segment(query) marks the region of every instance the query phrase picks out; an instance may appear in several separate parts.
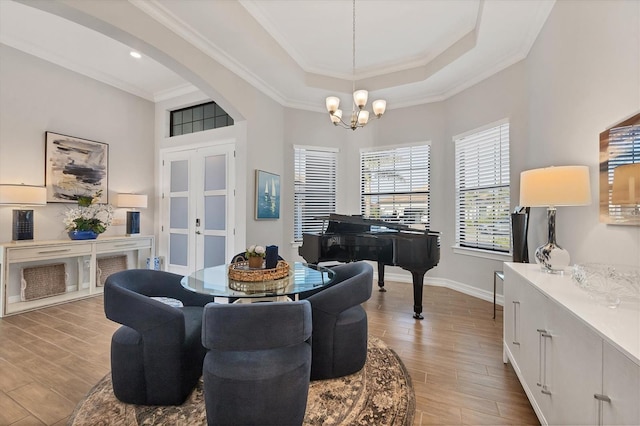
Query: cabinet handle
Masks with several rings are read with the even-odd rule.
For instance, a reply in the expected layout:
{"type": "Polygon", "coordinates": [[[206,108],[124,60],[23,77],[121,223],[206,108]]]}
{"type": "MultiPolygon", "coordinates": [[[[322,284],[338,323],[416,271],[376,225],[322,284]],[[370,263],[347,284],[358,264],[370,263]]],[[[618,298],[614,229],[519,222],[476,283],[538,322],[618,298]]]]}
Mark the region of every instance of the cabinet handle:
{"type": "Polygon", "coordinates": [[[599,394],[594,394],[594,398],[599,401],[598,402],[598,420],[597,424],[600,425],[598,426],[603,425],[603,414],[602,403],[604,402],[611,403],[611,399],[607,395],[599,394]]]}
{"type": "Polygon", "coordinates": [[[544,394],[549,395],[553,394],[551,393],[547,386],[546,375],[546,338],[552,338],[552,336],[547,330],[543,329],[536,329],[539,334],[539,376],[537,386],[542,387],[541,392],[544,394]]]}
{"type": "Polygon", "coordinates": [[[517,333],[517,308],[520,304],[520,302],[518,301],[513,301],[514,309],[513,311],[514,315],[514,339],[511,343],[515,345],[520,345],[520,344],[517,333]]]}
{"type": "Polygon", "coordinates": [[[38,251],[37,254],[44,254],[59,253],[68,252],[71,250],[69,249],[57,249],[55,250],[48,250],[38,251]]]}

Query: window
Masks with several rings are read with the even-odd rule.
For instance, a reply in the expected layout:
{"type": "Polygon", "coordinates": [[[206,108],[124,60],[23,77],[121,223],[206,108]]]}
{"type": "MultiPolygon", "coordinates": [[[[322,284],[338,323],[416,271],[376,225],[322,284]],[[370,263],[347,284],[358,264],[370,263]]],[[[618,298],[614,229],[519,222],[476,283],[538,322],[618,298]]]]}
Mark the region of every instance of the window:
{"type": "Polygon", "coordinates": [[[295,177],[294,200],[294,238],[295,242],[302,242],[302,233],[323,232],[323,221],[315,218],[328,215],[336,212],[336,183],[337,161],[337,151],[323,148],[294,146],[294,171],[295,177]]]}
{"type": "Polygon", "coordinates": [[[223,109],[214,102],[207,103],[198,105],[173,111],[170,112],[170,137],[198,132],[211,129],[233,125],[234,121],[223,109]]]}
{"type": "Polygon", "coordinates": [[[361,214],[366,218],[383,220],[389,222],[416,225],[420,228],[428,228],[430,221],[430,144],[383,148],[374,150],[362,151],[360,157],[361,180],[361,214]]]}
{"type": "Polygon", "coordinates": [[[454,138],[455,146],[456,224],[456,241],[459,246],[497,252],[510,252],[510,185],[509,162],[509,122],[502,122],[466,135],[454,138]]]}

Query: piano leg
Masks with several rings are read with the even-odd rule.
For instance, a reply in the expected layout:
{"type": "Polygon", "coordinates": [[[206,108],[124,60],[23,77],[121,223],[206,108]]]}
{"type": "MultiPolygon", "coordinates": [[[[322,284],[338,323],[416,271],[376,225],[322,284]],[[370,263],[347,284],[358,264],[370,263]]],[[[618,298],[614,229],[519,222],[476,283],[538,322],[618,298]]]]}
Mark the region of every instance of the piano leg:
{"type": "Polygon", "coordinates": [[[382,292],[386,292],[386,290],[384,287],[384,269],[385,267],[383,262],[377,262],[378,264],[378,281],[379,291],[382,292]]]}
{"type": "Polygon", "coordinates": [[[414,300],[414,313],[413,318],[421,320],[425,318],[421,315],[422,311],[423,283],[425,272],[427,271],[411,271],[412,276],[413,280],[414,300]]]}

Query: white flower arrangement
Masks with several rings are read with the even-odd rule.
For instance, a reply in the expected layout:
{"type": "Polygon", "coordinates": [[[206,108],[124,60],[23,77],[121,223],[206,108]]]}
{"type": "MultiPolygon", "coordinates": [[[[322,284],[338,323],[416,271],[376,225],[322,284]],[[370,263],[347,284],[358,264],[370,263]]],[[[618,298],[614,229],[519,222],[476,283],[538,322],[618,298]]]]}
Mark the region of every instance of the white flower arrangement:
{"type": "Polygon", "coordinates": [[[251,246],[247,248],[245,255],[246,258],[253,257],[260,257],[264,258],[266,253],[266,250],[264,246],[256,245],[251,245],[251,246]]]}
{"type": "Polygon", "coordinates": [[[92,231],[98,234],[105,232],[107,227],[111,225],[113,217],[113,207],[109,204],[97,204],[101,194],[101,190],[92,197],[88,196],[78,196],[78,207],[70,209],[66,212],[63,221],[66,231],[92,231]]]}

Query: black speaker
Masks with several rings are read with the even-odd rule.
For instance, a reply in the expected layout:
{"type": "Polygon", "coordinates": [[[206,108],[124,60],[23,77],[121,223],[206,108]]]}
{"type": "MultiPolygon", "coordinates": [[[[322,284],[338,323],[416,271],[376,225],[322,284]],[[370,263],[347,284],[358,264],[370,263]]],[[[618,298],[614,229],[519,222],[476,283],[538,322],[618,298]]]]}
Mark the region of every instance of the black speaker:
{"type": "Polygon", "coordinates": [[[529,207],[527,207],[521,212],[511,214],[512,228],[512,240],[513,262],[524,263],[529,263],[528,245],[527,238],[528,229],[529,207]]]}
{"type": "Polygon", "coordinates": [[[13,219],[12,238],[14,241],[27,240],[33,240],[34,236],[34,231],[33,210],[13,210],[13,219]]]}
{"type": "Polygon", "coordinates": [[[127,211],[126,232],[127,235],[138,234],[140,233],[140,211],[127,211]]]}

